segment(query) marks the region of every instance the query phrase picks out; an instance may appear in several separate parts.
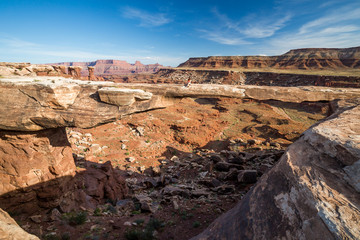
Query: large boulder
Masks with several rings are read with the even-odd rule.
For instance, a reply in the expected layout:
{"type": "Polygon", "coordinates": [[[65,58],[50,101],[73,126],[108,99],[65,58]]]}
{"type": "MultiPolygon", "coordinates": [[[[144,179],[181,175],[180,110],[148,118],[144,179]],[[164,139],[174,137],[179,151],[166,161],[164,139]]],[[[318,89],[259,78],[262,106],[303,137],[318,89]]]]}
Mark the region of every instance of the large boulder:
{"type": "Polygon", "coordinates": [[[304,133],[300,139],[290,146],[276,166],[261,178],[251,191],[232,209],[218,218],[202,233],[192,239],[303,239],[360,239],[360,125],[360,103],[343,103],[339,110],[324,121],[315,125],[304,133]]]}
{"type": "Polygon", "coordinates": [[[39,240],[39,238],[33,235],[26,232],[17,224],[15,220],[10,217],[8,213],[0,209],[0,240],[39,240]]]}

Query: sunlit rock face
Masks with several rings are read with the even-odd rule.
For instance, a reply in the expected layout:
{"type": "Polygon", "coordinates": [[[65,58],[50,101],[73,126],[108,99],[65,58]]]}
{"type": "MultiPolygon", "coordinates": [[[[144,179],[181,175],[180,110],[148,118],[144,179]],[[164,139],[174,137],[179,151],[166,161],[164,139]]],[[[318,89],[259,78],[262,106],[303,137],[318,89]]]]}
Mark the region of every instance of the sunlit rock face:
{"type": "Polygon", "coordinates": [[[360,160],[360,124],[358,120],[360,116],[360,108],[358,100],[351,102],[340,102],[338,110],[323,122],[315,125],[304,133],[300,139],[291,145],[275,167],[261,178],[254,187],[237,206],[217,219],[202,233],[192,239],[314,239],[358,239],[360,235],[360,195],[359,182],[360,160]]]}
{"type": "Polygon", "coordinates": [[[0,210],[0,233],[1,239],[12,239],[33,240],[39,240],[39,238],[33,235],[26,232],[17,224],[15,220],[11,218],[9,214],[1,209],[0,210]]]}

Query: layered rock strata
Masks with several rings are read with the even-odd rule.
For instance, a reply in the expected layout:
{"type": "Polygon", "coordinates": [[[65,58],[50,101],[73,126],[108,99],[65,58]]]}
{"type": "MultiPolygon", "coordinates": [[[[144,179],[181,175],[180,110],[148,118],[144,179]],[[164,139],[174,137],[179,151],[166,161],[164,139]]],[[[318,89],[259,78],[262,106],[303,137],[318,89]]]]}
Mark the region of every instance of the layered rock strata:
{"type": "Polygon", "coordinates": [[[83,77],[88,75],[88,71],[87,67],[94,67],[94,74],[98,76],[101,75],[122,75],[138,73],[153,73],[159,70],[163,66],[157,63],[155,64],[143,64],[137,60],[133,65],[127,62],[122,60],[99,60],[91,62],[65,62],[49,64],[50,65],[54,65],[75,66],[82,67],[82,73],[83,77]]]}
{"type": "Polygon", "coordinates": [[[207,57],[191,58],[187,61],[179,65],[179,67],[188,68],[235,68],[267,68],[290,69],[327,69],[350,68],[360,68],[360,47],[354,47],[352,48],[312,48],[291,50],[283,55],[275,56],[213,56],[207,57]]]}
{"type": "Polygon", "coordinates": [[[360,109],[359,100],[340,102],[337,111],[323,122],[315,125],[304,133],[300,139],[290,146],[276,166],[263,176],[253,188],[234,208],[221,216],[216,220],[202,233],[192,239],[360,239],[360,187],[359,183],[360,159],[360,126],[358,120],[360,116],[360,109]]]}

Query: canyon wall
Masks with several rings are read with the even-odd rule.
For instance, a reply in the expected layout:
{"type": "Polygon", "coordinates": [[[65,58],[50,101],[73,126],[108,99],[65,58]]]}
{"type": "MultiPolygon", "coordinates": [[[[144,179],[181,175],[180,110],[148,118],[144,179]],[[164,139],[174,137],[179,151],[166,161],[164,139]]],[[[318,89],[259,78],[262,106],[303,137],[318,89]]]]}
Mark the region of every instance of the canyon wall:
{"type": "Polygon", "coordinates": [[[88,75],[88,67],[94,67],[94,75],[124,75],[138,73],[153,73],[159,70],[163,66],[157,63],[155,64],[146,64],[148,65],[143,64],[139,61],[136,61],[133,65],[125,61],[119,60],[99,60],[92,62],[65,62],[49,64],[50,65],[76,66],[82,67],[82,71],[81,73],[83,77],[88,75]]]}
{"type": "MultiPolygon", "coordinates": [[[[269,72],[259,72],[227,70],[203,69],[161,69],[156,73],[155,73],[153,82],[158,82],[182,84],[186,83],[187,79],[190,77],[193,83],[214,84],[248,85],[269,86],[282,86],[286,87],[299,86],[318,86],[335,87],[358,88],[360,87],[360,76],[340,76],[322,75],[300,74],[275,73],[269,72]]],[[[142,82],[146,82],[145,78],[142,82]]]]}
{"type": "Polygon", "coordinates": [[[282,55],[276,56],[216,56],[192,58],[185,62],[179,65],[179,67],[184,68],[241,68],[252,69],[256,68],[263,69],[261,68],[295,69],[328,69],[349,68],[360,69],[360,47],[354,47],[352,48],[345,48],[341,49],[335,48],[311,48],[290,50],[290,51],[282,55]]]}
{"type": "Polygon", "coordinates": [[[245,80],[245,75],[240,72],[224,70],[194,70],[172,69],[161,69],[156,73],[156,77],[163,79],[167,79],[163,81],[166,83],[185,84],[190,77],[192,83],[211,84],[221,84],[240,85],[244,84],[245,80]]]}

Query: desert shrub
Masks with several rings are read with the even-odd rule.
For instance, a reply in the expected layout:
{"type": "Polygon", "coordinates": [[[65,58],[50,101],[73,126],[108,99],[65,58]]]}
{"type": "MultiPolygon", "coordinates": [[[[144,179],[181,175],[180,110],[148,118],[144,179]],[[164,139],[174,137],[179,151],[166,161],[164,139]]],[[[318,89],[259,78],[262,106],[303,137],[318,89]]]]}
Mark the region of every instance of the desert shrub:
{"type": "Polygon", "coordinates": [[[102,212],[100,208],[96,208],[94,211],[94,216],[101,216],[101,212],[102,212]]]}
{"type": "Polygon", "coordinates": [[[87,213],[83,211],[79,211],[81,212],[74,212],[66,213],[63,215],[63,219],[67,221],[70,225],[80,225],[85,223],[87,219],[87,213]]]}
{"type": "Polygon", "coordinates": [[[200,222],[196,221],[193,223],[193,228],[197,228],[201,225],[200,222]]]}

